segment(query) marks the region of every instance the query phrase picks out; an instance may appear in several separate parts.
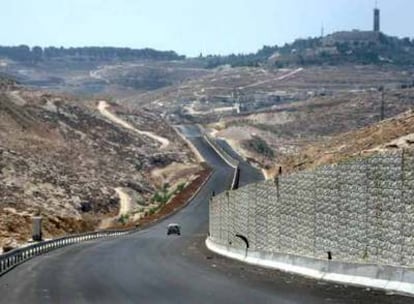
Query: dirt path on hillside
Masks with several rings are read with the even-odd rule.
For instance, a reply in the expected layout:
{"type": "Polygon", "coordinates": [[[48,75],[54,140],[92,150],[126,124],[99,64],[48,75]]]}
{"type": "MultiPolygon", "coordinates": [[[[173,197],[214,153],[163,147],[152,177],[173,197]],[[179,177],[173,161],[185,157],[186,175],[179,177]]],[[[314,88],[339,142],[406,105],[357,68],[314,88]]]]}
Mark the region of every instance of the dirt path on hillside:
{"type": "Polygon", "coordinates": [[[251,85],[241,86],[237,88],[239,89],[243,89],[250,88],[267,83],[274,81],[280,81],[286,79],[295,75],[303,71],[303,68],[298,68],[296,69],[278,77],[273,79],[267,80],[262,81],[250,84],[251,85]]]}
{"type": "Polygon", "coordinates": [[[113,122],[127,129],[134,131],[140,135],[144,135],[153,139],[161,143],[161,147],[159,148],[163,149],[167,147],[170,143],[171,142],[167,139],[163,137],[157,135],[151,132],[146,131],[142,131],[134,127],[130,124],[117,116],[107,109],[111,106],[105,101],[100,101],[97,107],[100,113],[104,116],[109,119],[113,122]]]}
{"type": "Polygon", "coordinates": [[[115,190],[118,195],[120,199],[120,207],[118,215],[119,216],[125,215],[132,211],[132,200],[130,196],[125,192],[124,192],[122,188],[116,188],[115,190]]]}
{"type": "Polygon", "coordinates": [[[117,216],[115,216],[103,219],[99,225],[99,229],[106,229],[112,226],[114,222],[118,219],[123,215],[126,215],[133,211],[133,206],[131,197],[121,188],[116,188],[113,190],[115,190],[119,197],[119,211],[117,216]]]}
{"type": "Polygon", "coordinates": [[[25,100],[19,95],[19,91],[11,91],[9,94],[13,102],[19,106],[25,106],[27,104],[26,100],[25,100]]]}

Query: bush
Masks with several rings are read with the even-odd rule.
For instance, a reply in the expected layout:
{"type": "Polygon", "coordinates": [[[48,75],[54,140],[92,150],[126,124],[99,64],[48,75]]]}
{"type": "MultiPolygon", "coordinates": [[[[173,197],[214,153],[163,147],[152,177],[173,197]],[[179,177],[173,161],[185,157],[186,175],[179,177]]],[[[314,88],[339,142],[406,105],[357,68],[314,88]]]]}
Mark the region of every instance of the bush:
{"type": "Polygon", "coordinates": [[[150,209],[148,213],[149,215],[153,215],[154,214],[158,211],[159,207],[154,207],[150,209]]]}
{"type": "Polygon", "coordinates": [[[274,157],[274,153],[272,149],[270,147],[265,140],[258,136],[254,136],[252,139],[248,140],[244,143],[245,148],[252,150],[267,157],[272,158],[274,157]]]}
{"type": "Polygon", "coordinates": [[[169,188],[169,184],[167,183],[165,183],[160,191],[155,192],[155,193],[152,199],[153,202],[157,202],[161,204],[165,204],[168,202],[172,195],[172,193],[169,193],[168,188],[169,188]]]}
{"type": "Polygon", "coordinates": [[[181,183],[178,185],[177,186],[175,191],[173,192],[176,194],[177,194],[183,191],[186,185],[186,183],[184,182],[182,183],[181,183]]]}
{"type": "Polygon", "coordinates": [[[127,214],[123,214],[119,217],[118,222],[119,222],[124,225],[128,222],[129,218],[129,215],[127,214]]]}

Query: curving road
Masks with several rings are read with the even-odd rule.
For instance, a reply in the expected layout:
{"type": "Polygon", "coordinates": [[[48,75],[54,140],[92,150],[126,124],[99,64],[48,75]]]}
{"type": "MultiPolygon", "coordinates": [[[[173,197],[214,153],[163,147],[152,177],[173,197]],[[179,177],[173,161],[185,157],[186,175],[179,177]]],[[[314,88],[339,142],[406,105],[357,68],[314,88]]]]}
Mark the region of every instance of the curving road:
{"type": "Polygon", "coordinates": [[[207,184],[189,206],[169,219],[142,231],[121,238],[96,241],[70,246],[30,260],[11,271],[0,278],[0,303],[203,303],[409,303],[407,298],[385,296],[381,293],[375,293],[365,290],[321,283],[274,271],[260,269],[235,262],[208,252],[203,245],[208,225],[208,198],[213,190],[217,193],[225,190],[231,182],[233,172],[204,141],[195,127],[181,127],[182,131],[194,144],[208,162],[215,168],[215,172],[207,184]],[[167,236],[165,227],[169,222],[179,222],[183,228],[181,237],[167,236]]]}
{"type": "Polygon", "coordinates": [[[216,139],[217,142],[225,152],[226,152],[233,158],[239,161],[240,177],[239,182],[239,186],[242,187],[245,185],[265,180],[261,170],[260,170],[252,166],[245,161],[243,159],[239,154],[235,152],[229,144],[225,140],[221,139],[216,139]]]}

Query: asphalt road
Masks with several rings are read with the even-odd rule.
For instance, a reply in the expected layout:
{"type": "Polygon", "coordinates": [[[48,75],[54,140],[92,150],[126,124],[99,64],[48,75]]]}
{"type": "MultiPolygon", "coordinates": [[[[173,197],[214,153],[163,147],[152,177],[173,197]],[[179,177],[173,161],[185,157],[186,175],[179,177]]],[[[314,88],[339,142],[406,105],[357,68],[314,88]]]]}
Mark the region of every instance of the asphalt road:
{"type": "Polygon", "coordinates": [[[0,278],[0,303],[203,303],[410,303],[411,299],[393,296],[387,296],[380,292],[322,283],[279,272],[252,267],[218,256],[207,251],[203,244],[208,228],[208,198],[213,190],[217,193],[226,190],[231,182],[233,172],[198,135],[196,128],[185,128],[185,133],[215,169],[215,173],[208,183],[187,208],[176,214],[169,219],[149,228],[127,236],[103,241],[96,241],[70,246],[35,258],[17,267],[0,278]],[[166,236],[166,225],[171,221],[182,224],[182,236],[166,236]]]}
{"type": "Polygon", "coordinates": [[[239,181],[239,185],[240,187],[244,186],[248,184],[259,182],[264,180],[264,177],[261,171],[258,169],[245,162],[241,156],[233,150],[229,144],[224,140],[218,139],[217,142],[230,156],[239,161],[240,177],[239,181]]]}

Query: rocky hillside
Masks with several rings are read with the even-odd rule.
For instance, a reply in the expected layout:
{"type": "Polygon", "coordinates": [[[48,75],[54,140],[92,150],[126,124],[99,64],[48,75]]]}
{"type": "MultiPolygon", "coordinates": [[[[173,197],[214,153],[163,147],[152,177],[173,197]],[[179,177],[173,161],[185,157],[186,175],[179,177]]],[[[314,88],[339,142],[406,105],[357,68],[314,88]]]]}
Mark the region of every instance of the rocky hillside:
{"type": "MultiPolygon", "coordinates": [[[[389,66],[385,67],[349,65],[350,66],[317,66],[289,69],[242,67],[235,68],[223,67],[212,70],[208,74],[202,75],[202,70],[197,70],[198,75],[194,72],[193,77],[179,84],[123,98],[123,102],[133,105],[145,106],[155,111],[164,112],[169,120],[174,123],[195,122],[204,124],[214,122],[238,113],[242,116],[257,112],[270,112],[282,104],[289,104],[300,101],[306,101],[320,97],[331,98],[337,95],[342,96],[357,96],[357,93],[370,93],[374,96],[380,87],[386,87],[387,90],[405,87],[413,87],[412,80],[414,76],[414,71],[411,67],[397,68],[389,66]]],[[[102,76],[113,73],[113,69],[101,72],[102,76]]]]}
{"type": "MultiPolygon", "coordinates": [[[[345,132],[353,132],[362,128],[374,125],[380,121],[381,111],[381,92],[368,90],[362,91],[346,91],[330,95],[312,97],[305,101],[283,104],[273,107],[274,110],[238,116],[224,120],[213,125],[218,131],[217,136],[225,138],[246,157],[258,162],[262,166],[266,167],[274,166],[287,156],[298,153],[305,147],[311,145],[321,145],[345,132]]],[[[384,117],[388,119],[414,108],[414,89],[407,88],[388,90],[384,93],[384,117]]],[[[352,144],[353,137],[349,136],[343,144],[352,144]]],[[[365,149],[362,145],[358,151],[365,149]]]]}
{"type": "Polygon", "coordinates": [[[191,152],[180,138],[161,118],[143,110],[130,113],[119,106],[114,106],[109,109],[134,126],[162,134],[171,143],[165,148],[160,150],[160,143],[144,133],[140,134],[115,123],[103,116],[97,109],[98,100],[86,101],[63,95],[59,96],[37,91],[29,91],[4,81],[0,93],[0,247],[11,242],[25,242],[30,236],[30,227],[31,215],[39,213],[44,216],[46,237],[69,233],[95,229],[100,222],[101,218],[117,214],[119,209],[118,198],[113,188],[122,187],[134,192],[134,203],[145,206],[157,189],[150,173],[155,169],[163,168],[173,163],[193,163],[191,152]]]}
{"type": "Polygon", "coordinates": [[[307,145],[305,146],[297,153],[281,157],[279,163],[284,168],[283,172],[288,172],[311,168],[326,164],[331,164],[340,162],[359,155],[365,155],[387,150],[404,149],[410,149],[414,148],[414,111],[409,111],[376,124],[371,125],[367,127],[337,135],[325,141],[307,145]]]}

